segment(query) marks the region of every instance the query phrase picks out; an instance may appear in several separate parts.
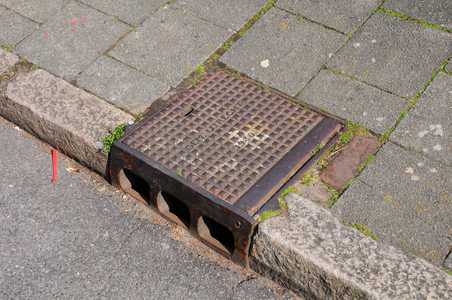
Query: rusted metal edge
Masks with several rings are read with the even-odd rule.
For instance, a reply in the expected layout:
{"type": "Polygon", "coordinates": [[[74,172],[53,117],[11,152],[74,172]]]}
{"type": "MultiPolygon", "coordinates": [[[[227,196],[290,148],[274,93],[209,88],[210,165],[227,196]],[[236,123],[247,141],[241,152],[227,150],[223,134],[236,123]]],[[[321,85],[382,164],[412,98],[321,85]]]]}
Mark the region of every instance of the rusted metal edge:
{"type": "Polygon", "coordinates": [[[341,128],[341,124],[329,118],[325,118],[288,152],[279,160],[277,164],[261,177],[258,183],[251,188],[248,192],[235,203],[236,206],[253,215],[283,186],[285,182],[289,180],[313,155],[321,142],[328,141],[336,135],[341,128]]]}
{"type": "Polygon", "coordinates": [[[333,145],[348,128],[348,126],[344,127],[317,153],[298,170],[291,179],[286,182],[261,208],[255,215],[255,216],[259,215],[260,216],[265,212],[279,210],[280,208],[279,198],[284,192],[287,189],[299,180],[325,153],[325,152],[329,150],[333,145]]]}
{"type": "Polygon", "coordinates": [[[174,223],[174,220],[169,219],[157,209],[157,193],[164,191],[185,202],[193,215],[193,222],[188,230],[201,241],[230,259],[243,266],[247,267],[248,262],[247,258],[250,244],[251,234],[257,221],[250,215],[238,208],[204,190],[200,187],[141,153],[131,148],[119,141],[115,142],[112,148],[112,155],[117,158],[111,161],[110,170],[112,184],[121,188],[119,177],[120,170],[125,168],[131,170],[138,176],[145,178],[149,177],[150,173],[156,173],[158,178],[157,182],[149,182],[151,193],[148,204],[162,216],[174,223]],[[206,216],[215,220],[233,232],[235,237],[236,249],[232,254],[226,252],[201,238],[198,229],[198,221],[201,216],[206,216]],[[241,223],[240,229],[235,226],[238,219],[241,223]]]}

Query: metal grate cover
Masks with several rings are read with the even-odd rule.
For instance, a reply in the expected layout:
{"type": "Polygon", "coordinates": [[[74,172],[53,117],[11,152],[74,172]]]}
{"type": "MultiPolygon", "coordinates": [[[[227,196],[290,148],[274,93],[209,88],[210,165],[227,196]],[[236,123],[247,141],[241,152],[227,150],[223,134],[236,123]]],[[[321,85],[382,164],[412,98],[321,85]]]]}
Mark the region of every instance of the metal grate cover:
{"type": "Polygon", "coordinates": [[[233,204],[288,152],[296,144],[320,122],[324,117],[274,94],[269,93],[258,87],[224,73],[217,71],[209,75],[198,84],[183,93],[126,137],[122,142],[184,177],[200,187],[233,204]]]}

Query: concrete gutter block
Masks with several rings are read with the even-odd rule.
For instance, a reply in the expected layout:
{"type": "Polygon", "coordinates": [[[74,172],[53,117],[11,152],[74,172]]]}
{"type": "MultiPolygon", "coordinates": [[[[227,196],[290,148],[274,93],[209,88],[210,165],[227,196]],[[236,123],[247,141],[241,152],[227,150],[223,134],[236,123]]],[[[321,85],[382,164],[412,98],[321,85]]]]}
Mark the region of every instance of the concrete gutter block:
{"type": "Polygon", "coordinates": [[[21,73],[2,87],[0,91],[0,114],[14,123],[42,139],[61,151],[73,157],[105,177],[106,175],[108,154],[103,151],[103,143],[99,140],[109,135],[109,128],[117,126],[125,122],[132,120],[131,116],[96,97],[43,70],[40,69],[29,73],[21,73]]]}
{"type": "Polygon", "coordinates": [[[256,271],[281,283],[307,299],[450,299],[452,295],[452,276],[421,259],[413,256],[409,256],[393,247],[374,240],[354,229],[341,224],[329,211],[298,195],[292,193],[284,198],[287,204],[287,213],[267,220],[259,224],[258,229],[254,237],[251,252],[251,267],[256,271]]]}

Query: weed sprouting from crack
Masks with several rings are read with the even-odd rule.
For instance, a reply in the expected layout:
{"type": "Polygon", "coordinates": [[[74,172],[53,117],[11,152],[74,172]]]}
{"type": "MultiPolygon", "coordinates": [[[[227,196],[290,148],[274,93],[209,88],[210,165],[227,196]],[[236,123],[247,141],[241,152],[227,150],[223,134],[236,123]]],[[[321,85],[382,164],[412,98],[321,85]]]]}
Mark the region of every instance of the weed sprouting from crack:
{"type": "Polygon", "coordinates": [[[356,229],[365,235],[370,237],[375,240],[377,240],[377,239],[374,234],[374,233],[369,230],[370,229],[365,226],[362,226],[358,224],[350,223],[349,226],[356,229]]]}
{"type": "Polygon", "coordinates": [[[125,134],[125,128],[127,125],[127,123],[122,123],[124,124],[120,124],[117,128],[111,127],[110,130],[110,135],[99,140],[104,142],[104,151],[108,154],[111,150],[111,146],[125,134]]]}

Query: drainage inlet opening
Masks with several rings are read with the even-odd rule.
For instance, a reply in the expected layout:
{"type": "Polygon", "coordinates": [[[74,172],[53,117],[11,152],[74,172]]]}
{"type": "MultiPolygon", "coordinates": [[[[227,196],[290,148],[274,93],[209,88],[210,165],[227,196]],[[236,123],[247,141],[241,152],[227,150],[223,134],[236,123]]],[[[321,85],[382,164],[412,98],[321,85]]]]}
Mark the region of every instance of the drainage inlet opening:
{"type": "Polygon", "coordinates": [[[202,239],[206,240],[206,241],[220,249],[232,255],[234,251],[235,247],[234,238],[233,234],[228,228],[221,224],[203,215],[198,222],[198,231],[202,239]]]}
{"type": "Polygon", "coordinates": [[[149,204],[150,192],[150,188],[148,183],[142,178],[137,175],[131,171],[127,169],[122,169],[119,174],[119,178],[120,184],[123,190],[124,190],[130,194],[134,197],[148,204],[149,204]]]}
{"type": "Polygon", "coordinates": [[[190,228],[190,211],[187,205],[178,199],[171,195],[163,191],[158,194],[157,199],[157,207],[161,213],[180,225],[186,228],[190,228]]]}

